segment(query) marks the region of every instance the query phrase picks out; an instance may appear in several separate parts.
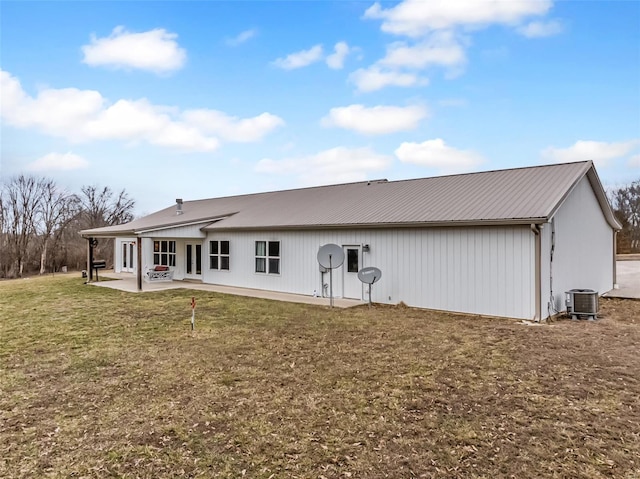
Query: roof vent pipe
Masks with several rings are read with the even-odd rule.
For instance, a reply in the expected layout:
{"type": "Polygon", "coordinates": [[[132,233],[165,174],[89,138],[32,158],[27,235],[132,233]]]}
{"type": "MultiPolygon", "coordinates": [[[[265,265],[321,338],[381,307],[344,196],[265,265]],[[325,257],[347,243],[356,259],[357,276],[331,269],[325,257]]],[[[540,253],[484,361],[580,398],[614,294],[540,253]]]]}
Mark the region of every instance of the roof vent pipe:
{"type": "Polygon", "coordinates": [[[176,202],[176,214],[179,215],[183,214],[182,206],[183,204],[183,199],[179,198],[175,200],[176,202]]]}

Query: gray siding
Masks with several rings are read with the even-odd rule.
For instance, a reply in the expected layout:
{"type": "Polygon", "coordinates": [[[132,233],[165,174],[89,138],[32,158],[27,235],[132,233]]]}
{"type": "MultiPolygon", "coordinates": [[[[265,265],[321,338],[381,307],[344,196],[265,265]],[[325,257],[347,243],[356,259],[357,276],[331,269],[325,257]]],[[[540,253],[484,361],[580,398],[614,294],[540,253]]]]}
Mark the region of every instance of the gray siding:
{"type": "MultiPolygon", "coordinates": [[[[323,279],[316,260],[317,251],[322,244],[357,245],[370,244],[370,253],[363,253],[361,266],[378,266],[383,272],[383,278],[374,286],[372,296],[375,302],[396,304],[402,301],[410,306],[509,317],[532,319],[535,313],[534,262],[534,238],[529,226],[509,227],[441,228],[342,230],[293,232],[289,231],[210,233],[204,245],[203,282],[310,295],[315,291],[321,292],[323,281],[328,283],[328,274],[323,279]],[[254,270],[254,249],[256,240],[277,240],[281,242],[281,275],[258,274],[254,270]],[[208,240],[230,240],[231,271],[215,271],[208,268],[208,240]]],[[[342,296],[342,268],[334,271],[334,296],[342,296]]],[[[366,299],[365,290],[361,298],[366,299]]]]}

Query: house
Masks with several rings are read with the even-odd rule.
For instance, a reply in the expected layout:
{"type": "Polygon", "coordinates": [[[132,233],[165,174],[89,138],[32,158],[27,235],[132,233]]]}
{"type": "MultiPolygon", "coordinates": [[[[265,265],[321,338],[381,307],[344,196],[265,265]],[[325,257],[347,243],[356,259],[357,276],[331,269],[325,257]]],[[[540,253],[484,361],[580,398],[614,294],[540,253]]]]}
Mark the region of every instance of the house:
{"type": "Polygon", "coordinates": [[[327,296],[328,274],[319,267],[316,254],[321,246],[331,242],[344,248],[345,264],[333,271],[333,296],[368,300],[368,290],[356,277],[361,267],[376,266],[382,271],[382,278],[371,290],[374,302],[477,314],[541,320],[565,309],[564,292],[575,288],[595,290],[602,294],[612,289],[615,281],[615,235],[619,228],[592,161],[579,162],[399,181],[380,180],[189,201],[176,200],[178,204],[122,225],[82,231],[85,238],[115,237],[115,271],[137,273],[140,289],[144,273],[157,265],[169,267],[174,280],[193,280],[216,284],[300,294],[327,296]]]}

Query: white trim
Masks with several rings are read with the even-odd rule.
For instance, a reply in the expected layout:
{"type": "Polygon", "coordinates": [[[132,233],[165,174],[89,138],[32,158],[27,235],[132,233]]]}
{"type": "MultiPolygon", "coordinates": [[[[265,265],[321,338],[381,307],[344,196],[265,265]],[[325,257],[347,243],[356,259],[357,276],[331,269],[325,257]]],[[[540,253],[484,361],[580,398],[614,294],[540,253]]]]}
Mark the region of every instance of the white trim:
{"type": "Polygon", "coordinates": [[[139,235],[154,232],[177,228],[179,227],[192,226],[200,224],[204,224],[209,225],[214,223],[219,220],[217,218],[216,221],[211,221],[210,219],[203,221],[197,221],[186,223],[182,223],[170,225],[166,226],[154,227],[148,229],[140,230],[136,230],[135,233],[139,235]]]}

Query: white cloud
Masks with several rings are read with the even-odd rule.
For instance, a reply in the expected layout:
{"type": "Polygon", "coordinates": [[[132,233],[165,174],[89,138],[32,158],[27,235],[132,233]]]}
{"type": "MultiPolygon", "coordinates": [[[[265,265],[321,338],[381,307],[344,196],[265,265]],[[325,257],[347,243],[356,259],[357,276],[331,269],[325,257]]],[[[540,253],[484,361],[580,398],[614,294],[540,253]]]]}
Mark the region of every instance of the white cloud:
{"type": "Polygon", "coordinates": [[[349,80],[356,85],[357,89],[362,92],[370,92],[379,90],[388,86],[392,86],[407,87],[419,85],[423,86],[428,84],[428,80],[413,73],[406,73],[387,69],[383,69],[376,65],[373,65],[365,69],[359,69],[349,75],[349,80]]]}
{"type": "Polygon", "coordinates": [[[337,127],[356,131],[360,133],[374,135],[391,133],[415,129],[421,120],[427,116],[427,109],[421,106],[409,106],[405,107],[389,106],[377,106],[369,108],[359,104],[355,104],[345,107],[332,108],[329,113],[321,122],[324,127],[337,127]]]}
{"type": "Polygon", "coordinates": [[[187,123],[195,126],[202,131],[218,135],[225,140],[237,142],[253,142],[261,139],[276,128],[285,124],[280,117],[266,112],[252,118],[242,119],[230,116],[220,111],[201,109],[199,110],[191,110],[185,111],[183,117],[187,123]]]}
{"type": "Polygon", "coordinates": [[[640,154],[636,154],[631,157],[628,162],[628,166],[632,168],[640,168],[640,154]]]}
{"type": "Polygon", "coordinates": [[[304,50],[290,54],[283,58],[279,58],[272,62],[273,65],[286,70],[290,70],[304,67],[321,60],[323,56],[323,48],[321,44],[318,44],[307,50],[304,50]]]}
{"type": "Polygon", "coordinates": [[[369,177],[369,173],[383,170],[389,167],[392,161],[391,157],[377,153],[370,148],[365,147],[361,148],[336,147],[308,156],[278,160],[266,158],[259,161],[255,168],[256,172],[283,175],[295,175],[300,185],[306,186],[359,181],[364,181],[369,177]]]}
{"type": "Polygon", "coordinates": [[[177,35],[162,29],[156,29],[140,33],[127,32],[121,25],[114,29],[109,37],[103,38],[98,38],[92,35],[90,44],[82,47],[84,55],[83,62],[91,66],[107,66],[115,68],[129,68],[146,70],[158,73],[170,72],[180,69],[186,61],[186,51],[178,45],[176,41],[177,35]]]}
{"type": "Polygon", "coordinates": [[[344,65],[344,61],[351,50],[346,42],[337,42],[334,47],[334,53],[326,57],[326,62],[330,69],[342,69],[344,65]]]}
{"type": "Polygon", "coordinates": [[[253,38],[257,35],[257,30],[253,29],[243,31],[236,36],[232,38],[228,38],[225,43],[230,46],[237,46],[242,44],[253,38]]]}
{"type": "Polygon", "coordinates": [[[90,165],[87,160],[80,156],[69,152],[63,154],[59,153],[50,153],[39,158],[26,167],[31,171],[35,171],[39,172],[44,171],[67,171],[86,168],[90,165]]]}
{"type": "Polygon", "coordinates": [[[353,73],[351,78],[360,91],[375,91],[390,85],[401,86],[413,86],[417,84],[426,84],[426,80],[419,78],[416,73],[433,65],[446,68],[445,78],[454,78],[462,74],[467,60],[466,50],[470,33],[494,25],[505,25],[515,29],[528,36],[541,36],[559,33],[562,27],[559,21],[532,21],[531,17],[541,17],[550,12],[553,0],[404,0],[386,9],[379,3],[375,3],[365,11],[364,18],[382,20],[381,29],[387,33],[408,37],[412,40],[388,44],[385,56],[369,67],[353,73]],[[414,73],[405,73],[408,68],[414,73]]]}
{"type": "Polygon", "coordinates": [[[478,153],[468,150],[459,150],[445,144],[444,140],[440,139],[426,140],[422,143],[404,142],[395,150],[395,154],[400,161],[436,169],[442,173],[451,173],[468,171],[483,163],[484,159],[478,153]]]}
{"type": "Polygon", "coordinates": [[[557,20],[550,20],[548,21],[533,21],[525,25],[518,27],[517,31],[522,35],[528,38],[536,38],[553,36],[563,32],[564,28],[561,22],[557,20]]]}
{"type": "Polygon", "coordinates": [[[380,60],[379,64],[392,68],[405,67],[410,68],[421,69],[431,65],[438,65],[450,67],[456,66],[466,63],[466,58],[465,51],[456,39],[452,32],[437,32],[425,40],[409,46],[406,42],[395,42],[388,45],[385,57],[380,60]]]}
{"type": "Polygon", "coordinates": [[[640,139],[635,139],[624,142],[603,142],[583,140],[578,141],[568,148],[561,148],[549,147],[543,150],[541,154],[544,160],[559,163],[591,160],[600,167],[605,167],[611,160],[623,157],[627,155],[640,146],[640,139]]]}
{"type": "Polygon", "coordinates": [[[60,89],[56,90],[48,89],[41,90],[36,98],[29,97],[23,90],[18,79],[12,76],[8,72],[0,71],[0,102],[2,118],[10,124],[22,128],[37,127],[54,136],[66,136],[74,140],[81,135],[76,131],[76,127],[84,124],[103,108],[104,100],[99,92],[91,90],[80,90],[73,88],[60,89]]]}
{"type": "Polygon", "coordinates": [[[516,1],[494,0],[437,0],[433,1],[415,0],[405,0],[400,3],[387,9],[382,8],[380,4],[376,3],[367,9],[364,14],[365,18],[382,19],[382,30],[388,33],[413,37],[418,37],[433,31],[461,27],[467,27],[476,28],[494,24],[518,25],[527,17],[544,15],[549,11],[552,5],[552,0],[520,0],[516,1]]]}
{"type": "Polygon", "coordinates": [[[256,141],[284,122],[279,117],[265,112],[253,118],[242,119],[229,116],[222,112],[207,109],[181,111],[177,108],[155,105],[144,98],[136,100],[121,99],[111,104],[97,91],[72,89],[42,89],[35,98],[25,93],[17,79],[6,72],[0,70],[0,115],[6,123],[21,128],[34,128],[54,137],[61,137],[73,142],[86,142],[98,140],[118,140],[133,144],[141,142],[188,151],[212,151],[220,145],[219,137],[228,141],[245,142],[256,141]]]}

